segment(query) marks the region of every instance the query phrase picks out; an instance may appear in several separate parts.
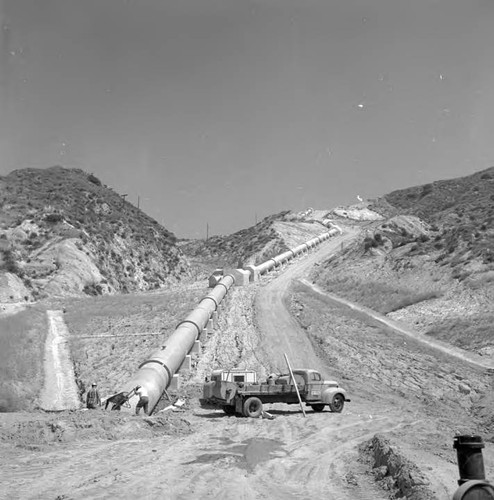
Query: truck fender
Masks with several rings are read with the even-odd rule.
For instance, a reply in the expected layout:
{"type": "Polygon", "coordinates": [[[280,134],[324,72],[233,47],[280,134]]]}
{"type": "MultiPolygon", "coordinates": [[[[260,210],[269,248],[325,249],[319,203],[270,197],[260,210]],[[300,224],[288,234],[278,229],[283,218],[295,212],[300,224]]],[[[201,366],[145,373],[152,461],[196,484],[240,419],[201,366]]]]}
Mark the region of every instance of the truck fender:
{"type": "Polygon", "coordinates": [[[232,382],[223,382],[219,387],[219,393],[218,395],[220,399],[223,399],[226,400],[228,404],[235,397],[238,388],[236,384],[232,382]]]}
{"type": "Polygon", "coordinates": [[[321,396],[321,400],[326,404],[330,404],[332,401],[335,394],[342,394],[344,398],[345,401],[349,401],[346,397],[346,392],[345,390],[338,387],[334,387],[336,388],[329,388],[325,390],[324,391],[321,396]]]}

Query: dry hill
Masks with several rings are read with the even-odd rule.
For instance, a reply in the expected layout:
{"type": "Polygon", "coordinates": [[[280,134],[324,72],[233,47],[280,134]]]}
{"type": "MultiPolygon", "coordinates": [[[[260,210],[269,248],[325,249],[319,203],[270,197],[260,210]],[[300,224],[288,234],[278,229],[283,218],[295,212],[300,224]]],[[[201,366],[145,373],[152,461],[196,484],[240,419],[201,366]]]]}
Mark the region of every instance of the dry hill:
{"type": "Polygon", "coordinates": [[[314,278],[326,289],[412,325],[421,332],[485,355],[494,355],[494,339],[491,328],[494,315],[494,166],[473,175],[395,191],[369,203],[365,210],[371,209],[382,217],[381,221],[357,222],[364,230],[360,239],[339,256],[319,266],[314,278]]]}
{"type": "Polygon", "coordinates": [[[266,217],[254,226],[238,231],[230,235],[217,235],[204,240],[184,240],[179,243],[183,251],[189,258],[198,271],[208,271],[212,268],[242,267],[251,264],[257,265],[326,231],[327,227],[323,224],[325,211],[322,215],[310,210],[300,213],[285,211],[266,217]]]}
{"type": "Polygon", "coordinates": [[[188,276],[190,272],[188,262],[176,244],[175,236],[110,188],[102,184],[98,178],[81,170],[57,166],[45,169],[20,169],[0,178],[0,302],[27,300],[38,297],[79,293],[96,294],[154,289],[188,276]]]}

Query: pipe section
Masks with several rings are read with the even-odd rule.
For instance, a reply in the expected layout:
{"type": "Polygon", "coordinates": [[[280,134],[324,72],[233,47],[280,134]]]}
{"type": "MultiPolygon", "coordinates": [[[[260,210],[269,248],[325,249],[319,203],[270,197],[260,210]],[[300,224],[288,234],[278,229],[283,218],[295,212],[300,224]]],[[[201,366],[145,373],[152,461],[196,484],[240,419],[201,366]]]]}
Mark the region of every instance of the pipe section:
{"type": "MultiPolygon", "coordinates": [[[[152,353],[148,359],[141,364],[136,374],[122,387],[122,391],[129,392],[138,385],[147,390],[149,398],[149,415],[153,411],[162,395],[170,383],[174,374],[178,371],[186,356],[192,348],[199,335],[206,326],[213,313],[228,291],[234,284],[234,276],[227,275],[222,278],[218,284],[179,325],[163,345],[152,353]]],[[[130,400],[131,406],[135,406],[137,397],[130,400]]]]}

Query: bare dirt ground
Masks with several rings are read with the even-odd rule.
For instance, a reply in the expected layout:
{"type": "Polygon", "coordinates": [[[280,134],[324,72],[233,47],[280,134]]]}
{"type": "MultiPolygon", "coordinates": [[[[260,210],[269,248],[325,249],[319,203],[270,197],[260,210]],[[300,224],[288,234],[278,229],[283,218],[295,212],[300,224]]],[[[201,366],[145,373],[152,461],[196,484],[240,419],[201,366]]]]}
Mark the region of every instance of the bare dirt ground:
{"type": "Polygon", "coordinates": [[[59,310],[48,310],[47,314],[49,327],[49,331],[46,339],[44,367],[45,377],[43,389],[40,398],[40,407],[45,410],[52,411],[57,411],[75,409],[79,408],[80,404],[73,366],[68,347],[68,341],[69,333],[63,317],[63,311],[59,310]]]}
{"type": "MultiPolygon", "coordinates": [[[[182,410],[162,412],[147,418],[93,411],[4,415],[0,421],[0,466],[2,470],[0,489],[5,498],[82,499],[90,498],[245,499],[383,499],[388,498],[451,499],[458,475],[452,439],[456,432],[480,433],[484,430],[472,414],[472,402],[491,389],[491,375],[480,369],[366,320],[337,305],[324,302],[318,294],[291,282],[306,275],[313,264],[337,251],[354,230],[326,242],[313,253],[265,277],[258,284],[232,290],[225,303],[216,330],[204,340],[204,351],[177,395],[187,402],[182,410]],[[326,377],[338,380],[352,398],[341,414],[308,412],[305,419],[299,408],[276,403],[269,408],[275,419],[247,419],[199,408],[197,400],[204,375],[214,368],[241,366],[258,369],[262,377],[272,371],[284,371],[283,351],[289,355],[294,366],[319,367],[326,377]],[[382,467],[373,472],[370,441],[377,433],[388,437],[399,452],[419,466],[404,467],[408,486],[397,492],[395,479],[382,467]]],[[[484,452],[487,477],[494,478],[494,449],[489,441],[484,452]]]]}
{"type": "Polygon", "coordinates": [[[25,302],[16,302],[12,303],[0,303],[0,317],[3,316],[7,316],[15,314],[25,309],[27,307],[26,306],[25,302]]]}

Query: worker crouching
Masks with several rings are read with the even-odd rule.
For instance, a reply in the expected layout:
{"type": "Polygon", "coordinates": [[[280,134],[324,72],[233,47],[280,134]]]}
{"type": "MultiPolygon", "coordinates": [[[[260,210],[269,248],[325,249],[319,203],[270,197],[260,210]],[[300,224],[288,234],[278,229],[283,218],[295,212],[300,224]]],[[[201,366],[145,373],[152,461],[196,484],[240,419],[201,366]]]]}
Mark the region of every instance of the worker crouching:
{"type": "Polygon", "coordinates": [[[136,415],[139,415],[140,409],[143,408],[144,410],[144,414],[148,415],[148,411],[149,399],[147,390],[141,386],[137,385],[134,391],[136,393],[135,394],[139,396],[139,400],[136,406],[136,410],[135,411],[136,415]]]}

